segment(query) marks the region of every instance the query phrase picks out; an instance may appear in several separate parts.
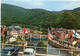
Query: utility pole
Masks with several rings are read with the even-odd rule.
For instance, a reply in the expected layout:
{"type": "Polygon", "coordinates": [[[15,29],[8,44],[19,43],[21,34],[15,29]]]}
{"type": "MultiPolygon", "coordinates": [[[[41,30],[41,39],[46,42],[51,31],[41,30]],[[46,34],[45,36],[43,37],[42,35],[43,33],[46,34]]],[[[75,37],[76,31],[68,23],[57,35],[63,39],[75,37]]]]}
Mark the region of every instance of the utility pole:
{"type": "MultiPolygon", "coordinates": [[[[48,32],[47,34],[47,56],[48,54],[48,32]]],[[[49,31],[49,28],[48,29],[49,31]]]]}
{"type": "Polygon", "coordinates": [[[2,48],[4,48],[4,32],[3,35],[3,43],[2,48]]]}
{"type": "MultiPolygon", "coordinates": [[[[72,42],[72,44],[71,51],[71,56],[73,56],[73,43],[72,42]]],[[[73,36],[72,37],[72,41],[73,42],[73,36]]]]}

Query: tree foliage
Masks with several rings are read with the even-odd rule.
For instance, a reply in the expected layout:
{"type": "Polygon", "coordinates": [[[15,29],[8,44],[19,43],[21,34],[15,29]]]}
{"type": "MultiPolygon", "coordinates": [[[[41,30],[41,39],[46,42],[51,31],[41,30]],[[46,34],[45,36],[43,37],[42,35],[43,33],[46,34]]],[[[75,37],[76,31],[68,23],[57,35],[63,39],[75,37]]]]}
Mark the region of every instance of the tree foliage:
{"type": "Polygon", "coordinates": [[[73,12],[67,12],[69,11],[65,12],[64,12],[62,16],[61,20],[60,24],[61,22],[61,27],[73,29],[74,27],[74,29],[78,28],[79,24],[77,23],[79,23],[77,18],[71,13],[73,12]]]}
{"type": "Polygon", "coordinates": [[[38,46],[41,47],[47,47],[47,45],[45,41],[43,40],[42,40],[38,42],[38,46]]]}
{"type": "Polygon", "coordinates": [[[34,28],[30,26],[37,26],[37,27],[41,26],[43,28],[54,27],[58,28],[57,27],[72,28],[76,28],[74,29],[80,28],[80,8],[75,9],[71,11],[67,11],[58,13],[53,13],[53,12],[41,9],[25,9],[17,6],[6,4],[2,4],[1,7],[1,24],[4,25],[8,26],[13,25],[18,25],[23,27],[26,26],[24,27],[34,28]]]}

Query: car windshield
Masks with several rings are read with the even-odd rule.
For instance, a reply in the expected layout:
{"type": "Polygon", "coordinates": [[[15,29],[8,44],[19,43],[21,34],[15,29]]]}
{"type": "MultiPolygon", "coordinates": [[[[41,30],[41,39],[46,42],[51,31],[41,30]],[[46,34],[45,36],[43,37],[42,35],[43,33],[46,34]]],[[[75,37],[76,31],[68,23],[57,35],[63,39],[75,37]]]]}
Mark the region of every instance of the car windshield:
{"type": "Polygon", "coordinates": [[[32,55],[32,53],[30,52],[24,52],[25,55],[32,55]]]}

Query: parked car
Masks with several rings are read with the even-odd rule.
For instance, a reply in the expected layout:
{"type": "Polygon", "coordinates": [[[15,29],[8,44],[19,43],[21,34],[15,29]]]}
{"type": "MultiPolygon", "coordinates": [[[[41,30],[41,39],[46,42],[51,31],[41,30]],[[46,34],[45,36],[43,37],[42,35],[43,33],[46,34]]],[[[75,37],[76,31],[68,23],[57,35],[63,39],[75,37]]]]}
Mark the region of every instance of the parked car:
{"type": "Polygon", "coordinates": [[[35,50],[31,48],[26,48],[24,51],[24,52],[23,56],[35,56],[35,50]]]}
{"type": "Polygon", "coordinates": [[[6,47],[2,49],[1,52],[1,56],[17,56],[18,52],[19,52],[19,48],[10,47],[6,47]]]}

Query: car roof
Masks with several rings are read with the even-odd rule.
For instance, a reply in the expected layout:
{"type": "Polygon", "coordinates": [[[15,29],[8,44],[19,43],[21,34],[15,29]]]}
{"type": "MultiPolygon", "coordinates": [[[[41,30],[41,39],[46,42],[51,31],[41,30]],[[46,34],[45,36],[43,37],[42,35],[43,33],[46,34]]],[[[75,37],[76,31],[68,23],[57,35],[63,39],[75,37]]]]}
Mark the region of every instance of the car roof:
{"type": "Polygon", "coordinates": [[[15,48],[13,47],[6,47],[1,50],[3,50],[7,51],[11,50],[15,50],[15,48]]]}
{"type": "Polygon", "coordinates": [[[23,51],[26,52],[32,52],[33,54],[34,49],[30,48],[27,48],[23,51]]]}

